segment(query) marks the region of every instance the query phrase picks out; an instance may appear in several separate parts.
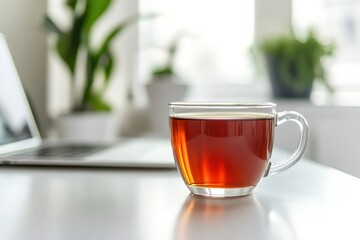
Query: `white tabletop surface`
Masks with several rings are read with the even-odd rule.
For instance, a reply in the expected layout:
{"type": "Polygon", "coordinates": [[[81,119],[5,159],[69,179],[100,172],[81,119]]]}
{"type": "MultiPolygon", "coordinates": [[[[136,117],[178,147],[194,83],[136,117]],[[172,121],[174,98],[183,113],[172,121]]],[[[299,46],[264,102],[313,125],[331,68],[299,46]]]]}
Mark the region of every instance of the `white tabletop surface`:
{"type": "Polygon", "coordinates": [[[244,239],[248,240],[275,239],[297,240],[322,239],[360,239],[360,180],[340,172],[303,159],[297,165],[283,173],[264,179],[252,196],[220,200],[195,197],[190,195],[181,178],[175,170],[166,170],[83,168],[0,167],[0,240],[7,240],[49,240],[75,240],[152,239],[244,239]]]}

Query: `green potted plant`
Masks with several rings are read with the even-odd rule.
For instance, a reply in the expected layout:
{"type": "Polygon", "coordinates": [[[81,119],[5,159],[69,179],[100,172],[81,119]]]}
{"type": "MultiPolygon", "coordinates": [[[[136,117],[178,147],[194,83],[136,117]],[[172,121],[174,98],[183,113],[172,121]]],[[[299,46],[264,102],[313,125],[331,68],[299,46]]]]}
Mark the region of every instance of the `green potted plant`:
{"type": "Polygon", "coordinates": [[[170,43],[168,47],[162,49],[167,53],[167,58],[164,64],[159,66],[156,66],[152,71],[152,79],[153,81],[172,80],[175,74],[174,67],[174,62],[176,54],[178,50],[178,44],[179,38],[176,38],[175,40],[170,43]]]}
{"type": "Polygon", "coordinates": [[[149,102],[149,116],[151,131],[160,136],[169,136],[168,126],[168,103],[172,101],[181,101],[185,98],[188,88],[188,86],[180,82],[176,73],[175,66],[174,66],[180,42],[184,34],[180,33],[174,37],[166,47],[160,48],[166,53],[167,57],[164,63],[155,67],[151,73],[151,81],[146,85],[146,89],[149,102]]]}
{"type": "Polygon", "coordinates": [[[267,39],[260,44],[260,51],[265,55],[269,77],[271,82],[273,96],[277,98],[309,98],[312,88],[314,80],[320,80],[329,91],[334,91],[327,81],[325,70],[322,61],[324,57],[332,55],[334,50],[334,46],[325,44],[319,40],[313,31],[308,31],[306,37],[302,39],[293,33],[287,36],[282,35],[267,39]]]}
{"type": "Polygon", "coordinates": [[[67,137],[68,133],[77,136],[81,135],[80,131],[84,133],[94,131],[95,138],[101,138],[100,135],[117,133],[118,119],[114,119],[117,114],[111,114],[112,109],[110,105],[104,98],[105,91],[107,90],[113,72],[115,57],[111,47],[116,38],[131,24],[137,20],[139,16],[132,16],[119,23],[113,28],[108,33],[102,40],[98,47],[91,46],[91,36],[94,26],[110,7],[112,0],[65,0],[64,3],[71,17],[71,23],[69,29],[61,29],[50,16],[46,16],[44,20],[44,25],[48,32],[54,39],[53,46],[53,50],[62,61],[70,73],[71,79],[70,95],[71,101],[70,114],[65,115],[60,123],[62,130],[60,130],[60,135],[67,137]],[[94,123],[89,125],[88,129],[83,129],[91,121],[94,123]],[[79,75],[84,77],[84,79],[79,79],[79,75]],[[98,78],[100,73],[102,73],[102,77],[98,78]],[[111,123],[115,127],[110,127],[111,123]],[[77,73],[81,70],[82,74],[77,73]],[[82,85],[81,89],[77,88],[82,85]]]}
{"type": "Polygon", "coordinates": [[[111,111],[111,106],[104,99],[104,94],[107,87],[113,71],[114,61],[115,60],[111,45],[118,36],[132,23],[137,20],[137,16],[132,16],[120,23],[112,29],[109,32],[104,38],[100,46],[96,48],[91,45],[91,33],[94,26],[104,14],[111,4],[113,0],[66,0],[65,4],[71,15],[71,25],[69,29],[62,29],[48,16],[45,17],[44,24],[46,28],[51,35],[55,35],[55,39],[54,50],[66,66],[70,73],[73,87],[71,89],[75,90],[76,81],[81,79],[76,79],[76,75],[77,65],[82,61],[85,67],[79,70],[85,72],[85,77],[84,86],[77,96],[74,91],[72,95],[72,103],[71,112],[100,111],[111,111]],[[103,72],[103,76],[102,87],[98,88],[94,88],[95,78],[98,72],[103,72]]]}

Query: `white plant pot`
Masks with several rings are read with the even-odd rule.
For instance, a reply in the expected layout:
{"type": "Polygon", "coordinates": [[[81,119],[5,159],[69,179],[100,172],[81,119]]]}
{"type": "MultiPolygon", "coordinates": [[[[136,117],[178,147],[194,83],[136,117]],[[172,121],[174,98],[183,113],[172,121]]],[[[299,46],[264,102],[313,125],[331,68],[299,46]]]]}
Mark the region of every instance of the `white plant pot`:
{"type": "Polygon", "coordinates": [[[56,121],[56,126],[58,135],[60,138],[74,141],[89,142],[99,142],[110,141],[114,140],[119,136],[120,118],[118,114],[110,113],[104,113],[91,112],[87,113],[81,113],[75,114],[61,115],[56,121]]]}
{"type": "Polygon", "coordinates": [[[188,90],[188,86],[183,84],[176,83],[169,81],[154,81],[146,85],[149,103],[149,117],[151,132],[155,135],[167,137],[169,136],[168,106],[169,102],[178,101],[183,101],[185,98],[188,90]]]}

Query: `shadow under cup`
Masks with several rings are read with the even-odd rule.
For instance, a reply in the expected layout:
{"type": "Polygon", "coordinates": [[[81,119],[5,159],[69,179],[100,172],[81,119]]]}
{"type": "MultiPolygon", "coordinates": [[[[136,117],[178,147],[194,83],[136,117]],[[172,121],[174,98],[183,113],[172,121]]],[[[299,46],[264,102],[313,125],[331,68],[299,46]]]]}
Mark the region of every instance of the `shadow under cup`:
{"type": "MultiPolygon", "coordinates": [[[[171,141],[176,165],[184,181],[193,194],[214,197],[230,197],[247,195],[251,193],[263,177],[267,175],[271,167],[269,160],[272,152],[274,135],[274,129],[276,125],[276,105],[271,103],[246,105],[242,104],[202,104],[180,103],[171,103],[169,107],[171,141]]],[[[282,167],[281,171],[286,168],[282,167]]]]}

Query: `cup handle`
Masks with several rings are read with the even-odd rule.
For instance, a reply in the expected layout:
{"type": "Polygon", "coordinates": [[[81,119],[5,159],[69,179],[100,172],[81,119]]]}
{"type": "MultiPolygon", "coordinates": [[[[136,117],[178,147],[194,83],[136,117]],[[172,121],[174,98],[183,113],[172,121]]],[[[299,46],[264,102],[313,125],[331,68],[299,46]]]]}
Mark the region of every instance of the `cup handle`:
{"type": "Polygon", "coordinates": [[[300,114],[296,112],[292,111],[283,111],[285,112],[280,112],[276,114],[276,125],[274,126],[279,126],[285,122],[290,121],[297,123],[300,129],[300,138],[296,149],[294,153],[290,157],[286,159],[281,161],[274,162],[269,161],[268,169],[264,176],[268,176],[276,174],[288,169],[297,163],[301,158],[304,154],[308,139],[308,124],[305,118],[300,114]]]}

